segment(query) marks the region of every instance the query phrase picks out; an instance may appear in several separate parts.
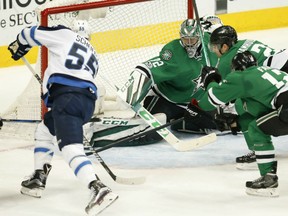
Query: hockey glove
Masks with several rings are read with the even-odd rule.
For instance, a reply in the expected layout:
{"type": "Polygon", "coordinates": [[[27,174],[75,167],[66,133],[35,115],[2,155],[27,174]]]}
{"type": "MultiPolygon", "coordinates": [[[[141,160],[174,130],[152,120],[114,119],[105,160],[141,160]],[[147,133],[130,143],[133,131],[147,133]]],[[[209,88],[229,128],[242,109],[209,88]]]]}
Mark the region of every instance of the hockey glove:
{"type": "Polygon", "coordinates": [[[218,16],[212,15],[207,15],[205,16],[200,18],[200,23],[203,28],[206,32],[211,33],[217,28],[223,25],[222,21],[221,20],[218,16]]]}
{"type": "Polygon", "coordinates": [[[218,83],[220,82],[222,78],[220,74],[219,73],[217,68],[213,67],[204,66],[202,69],[201,74],[201,82],[205,90],[206,90],[208,85],[209,85],[209,83],[214,81],[218,83]]]}
{"type": "Polygon", "coordinates": [[[238,115],[230,113],[222,113],[220,114],[216,114],[215,117],[215,122],[219,131],[223,131],[229,129],[230,129],[233,135],[237,135],[237,132],[240,131],[240,130],[237,123],[238,117],[238,115]]]}
{"type": "Polygon", "coordinates": [[[17,39],[11,43],[8,47],[8,49],[11,53],[12,54],[12,58],[16,61],[18,60],[25,55],[26,55],[26,54],[31,48],[31,46],[27,44],[28,45],[25,45],[21,44],[17,36],[17,39]]]}
{"type": "Polygon", "coordinates": [[[185,121],[189,121],[193,122],[193,124],[201,126],[201,128],[210,128],[210,126],[208,123],[209,122],[213,121],[213,117],[206,112],[201,109],[198,105],[198,103],[195,99],[191,99],[193,100],[187,105],[186,110],[184,114],[185,121]],[[208,124],[207,126],[206,123],[208,124]]]}

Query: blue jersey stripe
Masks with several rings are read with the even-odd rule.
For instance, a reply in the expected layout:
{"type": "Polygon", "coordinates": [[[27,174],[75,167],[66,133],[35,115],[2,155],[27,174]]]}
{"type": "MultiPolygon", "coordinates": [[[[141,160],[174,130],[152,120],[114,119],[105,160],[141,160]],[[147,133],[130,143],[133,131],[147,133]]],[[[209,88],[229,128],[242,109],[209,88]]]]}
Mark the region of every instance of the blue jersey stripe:
{"type": "Polygon", "coordinates": [[[75,175],[77,176],[77,175],[81,168],[82,168],[87,165],[92,165],[92,164],[88,159],[87,161],[83,161],[82,163],[78,165],[74,172],[75,175]]]}
{"type": "Polygon", "coordinates": [[[48,79],[47,86],[48,87],[54,83],[61,84],[63,85],[76,87],[81,88],[91,88],[94,92],[94,93],[97,97],[97,88],[94,83],[88,81],[75,78],[71,76],[66,76],[62,74],[54,74],[48,79]]]}
{"type": "MultiPolygon", "coordinates": [[[[38,152],[46,153],[50,151],[51,149],[46,148],[42,147],[38,147],[34,149],[34,153],[40,153],[38,152]]],[[[54,152],[52,152],[48,155],[53,156],[54,152]]]]}
{"type": "Polygon", "coordinates": [[[34,26],[31,28],[30,35],[31,39],[39,46],[43,46],[42,45],[39,41],[35,39],[35,31],[37,27],[38,26],[34,26]]]}

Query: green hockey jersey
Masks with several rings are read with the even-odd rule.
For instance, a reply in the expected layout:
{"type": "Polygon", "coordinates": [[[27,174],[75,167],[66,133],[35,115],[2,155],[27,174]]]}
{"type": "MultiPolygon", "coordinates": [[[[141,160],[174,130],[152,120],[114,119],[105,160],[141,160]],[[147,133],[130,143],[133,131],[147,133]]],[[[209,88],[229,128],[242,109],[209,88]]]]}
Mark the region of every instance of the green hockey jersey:
{"type": "Polygon", "coordinates": [[[236,44],[231,47],[228,52],[224,53],[219,60],[218,64],[215,66],[218,68],[219,72],[222,76],[222,78],[225,78],[231,71],[231,62],[234,56],[238,53],[243,52],[247,50],[251,52],[255,57],[257,59],[259,67],[260,66],[262,66],[264,61],[271,55],[275,53],[276,53],[276,51],[270,47],[256,40],[239,40],[236,44]]]}
{"type": "MultiPolygon", "coordinates": [[[[194,58],[189,58],[186,51],[182,45],[180,39],[177,39],[170,42],[163,47],[160,53],[157,57],[151,59],[143,63],[147,70],[146,72],[153,82],[152,85],[155,91],[163,97],[169,101],[175,103],[189,103],[192,97],[199,98],[204,92],[202,88],[195,90],[198,80],[200,77],[201,71],[203,64],[206,65],[204,55],[203,49],[200,45],[194,58]]],[[[209,56],[211,63],[217,64],[216,63],[218,59],[215,53],[210,52],[206,45],[207,55],[209,56]]],[[[205,33],[204,38],[204,44],[208,44],[209,38],[210,37],[208,33],[205,33]]]]}
{"type": "Polygon", "coordinates": [[[275,109],[274,104],[274,100],[278,93],[281,88],[288,88],[288,75],[285,73],[277,69],[272,69],[268,67],[262,66],[253,66],[243,71],[236,71],[228,74],[226,78],[219,84],[215,82],[211,82],[208,86],[208,89],[200,100],[198,105],[204,110],[214,110],[217,106],[225,104],[236,99],[241,99],[242,108],[251,115],[256,117],[267,113],[271,111],[271,109],[275,109]]]}

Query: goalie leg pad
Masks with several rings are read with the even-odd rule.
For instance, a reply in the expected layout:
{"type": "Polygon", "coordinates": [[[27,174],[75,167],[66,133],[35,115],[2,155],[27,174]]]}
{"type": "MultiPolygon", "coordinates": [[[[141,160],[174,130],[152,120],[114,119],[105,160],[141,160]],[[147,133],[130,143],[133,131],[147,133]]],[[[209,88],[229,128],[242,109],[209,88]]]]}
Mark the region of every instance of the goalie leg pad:
{"type": "MultiPolygon", "coordinates": [[[[116,126],[106,125],[108,126],[102,125],[104,126],[95,125],[93,136],[90,143],[94,147],[102,147],[107,145],[111,143],[127,137],[133,137],[133,135],[136,135],[149,129],[150,128],[144,121],[143,124],[136,125],[122,126],[116,126]]],[[[163,139],[156,133],[151,133],[151,134],[144,136],[140,138],[129,141],[119,145],[120,146],[124,147],[125,146],[135,146],[153,144],[163,139]]],[[[159,113],[154,115],[162,124],[166,124],[166,115],[162,113],[159,113]]],[[[140,117],[135,117],[138,118],[140,117]]]]}

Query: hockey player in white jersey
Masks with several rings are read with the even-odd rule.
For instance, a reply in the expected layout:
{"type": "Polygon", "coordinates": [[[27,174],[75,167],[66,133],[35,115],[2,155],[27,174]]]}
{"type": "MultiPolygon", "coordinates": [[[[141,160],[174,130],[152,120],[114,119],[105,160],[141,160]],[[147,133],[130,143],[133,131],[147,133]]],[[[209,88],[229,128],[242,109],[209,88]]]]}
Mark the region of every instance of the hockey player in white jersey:
{"type": "Polygon", "coordinates": [[[46,105],[50,110],[45,114],[44,119],[38,126],[35,133],[34,164],[34,173],[30,178],[22,182],[21,193],[27,195],[40,198],[45,187],[47,178],[51,168],[51,162],[55,148],[59,148],[65,161],[68,163],[77,178],[85,184],[91,191],[91,199],[85,210],[90,215],[95,215],[111,204],[119,196],[111,192],[111,189],[103,184],[95,173],[91,162],[84,153],[83,142],[83,125],[88,122],[93,114],[95,106],[95,101],[97,97],[97,87],[93,82],[98,70],[98,61],[96,52],[88,40],[89,32],[87,21],[77,21],[76,19],[71,29],[61,25],[53,27],[34,26],[25,28],[18,34],[17,39],[10,44],[8,48],[12,54],[13,60],[18,60],[28,52],[32,46],[44,46],[48,48],[49,54],[49,59],[48,66],[44,74],[42,90],[44,92],[42,97],[46,105]],[[53,139],[56,135],[58,146],[53,146],[53,139]]]}

